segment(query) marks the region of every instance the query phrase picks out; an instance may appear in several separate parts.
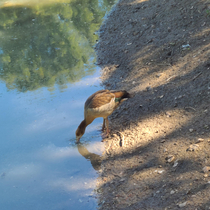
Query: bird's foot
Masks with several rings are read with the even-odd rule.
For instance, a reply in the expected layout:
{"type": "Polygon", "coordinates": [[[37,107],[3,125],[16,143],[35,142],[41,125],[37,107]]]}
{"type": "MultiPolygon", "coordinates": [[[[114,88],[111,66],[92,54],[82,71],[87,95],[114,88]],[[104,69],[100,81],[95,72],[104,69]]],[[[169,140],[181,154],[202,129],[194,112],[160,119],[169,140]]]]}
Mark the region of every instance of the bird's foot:
{"type": "Polygon", "coordinates": [[[100,130],[103,132],[105,132],[106,129],[102,127],[100,130]]]}
{"type": "Polygon", "coordinates": [[[106,132],[107,133],[102,133],[102,137],[103,139],[111,137],[110,136],[110,134],[106,132]]]}

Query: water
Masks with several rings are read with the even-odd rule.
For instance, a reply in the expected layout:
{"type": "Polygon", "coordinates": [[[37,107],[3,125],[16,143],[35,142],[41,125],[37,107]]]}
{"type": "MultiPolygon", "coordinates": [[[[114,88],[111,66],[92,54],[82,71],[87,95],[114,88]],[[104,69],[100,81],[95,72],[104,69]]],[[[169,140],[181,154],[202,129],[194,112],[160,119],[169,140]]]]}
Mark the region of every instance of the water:
{"type": "Polygon", "coordinates": [[[105,1],[72,1],[45,1],[45,4],[39,4],[35,1],[13,1],[1,2],[0,15],[0,132],[0,210],[7,210],[14,209],[18,210],[27,209],[33,210],[54,209],[77,209],[85,210],[97,208],[97,201],[93,192],[100,167],[101,156],[103,149],[100,130],[103,119],[97,119],[87,127],[85,135],[81,139],[81,144],[75,145],[75,130],[83,118],[83,112],[84,102],[90,94],[100,89],[99,70],[94,64],[95,56],[93,46],[97,37],[94,33],[101,24],[102,18],[114,2],[105,1]]]}

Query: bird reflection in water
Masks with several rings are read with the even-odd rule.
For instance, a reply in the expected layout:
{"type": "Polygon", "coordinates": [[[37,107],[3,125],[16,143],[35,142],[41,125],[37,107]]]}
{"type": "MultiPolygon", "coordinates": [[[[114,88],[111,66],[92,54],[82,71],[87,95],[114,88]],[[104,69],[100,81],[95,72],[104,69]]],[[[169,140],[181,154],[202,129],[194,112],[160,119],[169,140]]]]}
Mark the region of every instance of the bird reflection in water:
{"type": "Polygon", "coordinates": [[[81,143],[77,143],[78,152],[86,159],[90,161],[92,166],[96,171],[100,170],[101,166],[101,156],[94,153],[89,152],[85,146],[81,143]]]}

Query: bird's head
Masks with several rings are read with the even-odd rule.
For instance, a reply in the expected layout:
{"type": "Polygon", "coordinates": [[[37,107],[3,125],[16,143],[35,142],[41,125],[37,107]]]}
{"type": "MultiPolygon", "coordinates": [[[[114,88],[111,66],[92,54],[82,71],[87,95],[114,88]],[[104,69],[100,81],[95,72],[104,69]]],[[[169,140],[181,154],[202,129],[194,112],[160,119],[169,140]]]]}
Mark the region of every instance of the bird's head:
{"type": "Polygon", "coordinates": [[[81,137],[84,135],[86,127],[86,122],[83,120],[78,127],[76,131],[76,136],[77,142],[79,142],[81,137]]]}

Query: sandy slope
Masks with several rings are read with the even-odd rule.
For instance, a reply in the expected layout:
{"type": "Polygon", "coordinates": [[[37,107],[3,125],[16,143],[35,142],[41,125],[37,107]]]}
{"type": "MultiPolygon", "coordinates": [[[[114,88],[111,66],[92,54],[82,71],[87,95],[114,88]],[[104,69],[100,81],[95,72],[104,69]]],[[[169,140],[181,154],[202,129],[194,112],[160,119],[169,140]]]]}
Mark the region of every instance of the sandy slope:
{"type": "Polygon", "coordinates": [[[210,1],[200,0],[150,0],[146,1],[140,0],[121,0],[116,6],[100,29],[100,40],[96,47],[98,55],[98,64],[103,67],[102,76],[103,83],[107,89],[124,89],[136,95],[122,104],[110,117],[110,125],[112,132],[112,137],[106,140],[106,153],[103,158],[101,176],[98,182],[99,203],[101,209],[190,209],[210,209],[210,179],[208,170],[204,173],[203,168],[210,165],[210,74],[210,1]]]}

